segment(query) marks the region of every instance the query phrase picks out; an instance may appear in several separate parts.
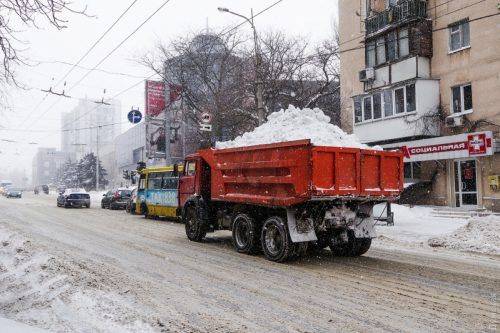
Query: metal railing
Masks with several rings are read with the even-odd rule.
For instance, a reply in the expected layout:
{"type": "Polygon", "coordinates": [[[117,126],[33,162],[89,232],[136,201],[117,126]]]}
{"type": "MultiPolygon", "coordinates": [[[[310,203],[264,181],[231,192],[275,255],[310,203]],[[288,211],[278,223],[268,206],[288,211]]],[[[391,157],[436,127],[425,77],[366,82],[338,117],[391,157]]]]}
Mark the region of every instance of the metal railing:
{"type": "Polygon", "coordinates": [[[366,19],[366,34],[370,35],[391,26],[396,26],[413,20],[427,18],[427,1],[423,0],[405,0],[381,12],[374,14],[366,19]]]}

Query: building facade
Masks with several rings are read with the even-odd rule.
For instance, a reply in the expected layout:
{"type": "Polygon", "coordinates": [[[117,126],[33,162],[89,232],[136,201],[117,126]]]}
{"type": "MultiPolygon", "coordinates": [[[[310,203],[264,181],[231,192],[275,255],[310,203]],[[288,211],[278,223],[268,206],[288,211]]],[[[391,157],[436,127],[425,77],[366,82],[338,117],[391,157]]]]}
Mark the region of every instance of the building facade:
{"type": "Polygon", "coordinates": [[[36,154],[33,159],[32,168],[32,180],[33,186],[48,185],[53,184],[54,180],[57,175],[58,170],[67,162],[69,158],[69,154],[61,151],[57,151],[56,148],[39,148],[36,154]]]}
{"type": "Polygon", "coordinates": [[[408,200],[416,203],[444,205],[456,207],[500,210],[500,196],[497,183],[500,172],[499,136],[500,124],[500,88],[500,8],[497,0],[474,1],[420,0],[339,0],[341,71],[342,125],[346,131],[355,133],[364,143],[381,146],[387,149],[402,149],[405,153],[405,177],[408,184],[419,184],[421,191],[408,200]]]}
{"type": "Polygon", "coordinates": [[[129,171],[136,170],[138,162],[144,162],[147,160],[146,151],[146,126],[145,122],[141,122],[120,135],[116,137],[114,145],[115,145],[115,149],[114,158],[116,162],[116,177],[112,180],[116,186],[122,186],[127,185],[125,179],[123,179],[123,171],[129,171]]]}
{"type": "Polygon", "coordinates": [[[110,173],[114,171],[114,140],[121,132],[121,123],[125,121],[121,116],[121,105],[119,101],[107,101],[106,104],[100,104],[90,100],[87,99],[79,101],[78,105],[72,110],[62,114],[61,129],[62,127],[61,144],[61,151],[69,155],[72,161],[78,161],[86,154],[99,152],[99,157],[104,168],[110,173]]]}

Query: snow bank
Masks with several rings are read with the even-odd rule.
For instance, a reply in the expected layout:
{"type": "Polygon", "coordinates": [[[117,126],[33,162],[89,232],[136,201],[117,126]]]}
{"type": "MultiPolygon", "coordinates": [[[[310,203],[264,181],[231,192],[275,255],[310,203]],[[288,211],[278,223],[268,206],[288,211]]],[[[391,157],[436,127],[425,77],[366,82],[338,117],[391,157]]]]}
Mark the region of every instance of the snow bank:
{"type": "Polygon", "coordinates": [[[481,217],[471,218],[467,224],[449,235],[429,239],[428,244],[433,247],[444,247],[463,251],[478,252],[482,253],[500,255],[500,217],[494,216],[489,216],[487,217],[481,217]]]}
{"type": "Polygon", "coordinates": [[[330,118],[324,114],[322,110],[318,108],[310,109],[309,108],[301,109],[290,106],[287,110],[283,110],[273,113],[268,116],[268,121],[251,132],[248,132],[238,137],[234,141],[216,142],[216,148],[230,148],[273,143],[305,139],[310,139],[313,145],[320,146],[328,146],[349,147],[381,150],[381,147],[370,147],[361,143],[355,135],[346,133],[337,126],[330,123],[330,118]]]}
{"type": "Polygon", "coordinates": [[[44,330],[23,324],[16,321],[0,317],[0,326],[2,330],[3,333],[49,333],[49,331],[44,330]]]}
{"type": "MultiPolygon", "coordinates": [[[[467,224],[467,219],[461,218],[444,218],[432,216],[433,207],[423,206],[416,206],[412,207],[394,204],[391,207],[394,214],[395,226],[377,226],[377,233],[382,236],[381,239],[391,240],[402,243],[409,243],[425,245],[430,238],[441,236],[454,232],[459,228],[467,224]]],[[[385,216],[383,211],[385,207],[385,204],[375,206],[374,211],[374,216],[385,216]]]]}
{"type": "Polygon", "coordinates": [[[101,272],[106,270],[102,267],[90,267],[87,262],[80,261],[74,262],[51,256],[44,248],[37,246],[24,236],[0,225],[0,332],[42,332],[33,326],[55,332],[151,332],[155,331],[149,320],[137,312],[137,303],[134,295],[117,289],[111,290],[110,285],[121,285],[116,281],[108,280],[101,272]],[[33,327],[24,327],[22,323],[33,327]]]}

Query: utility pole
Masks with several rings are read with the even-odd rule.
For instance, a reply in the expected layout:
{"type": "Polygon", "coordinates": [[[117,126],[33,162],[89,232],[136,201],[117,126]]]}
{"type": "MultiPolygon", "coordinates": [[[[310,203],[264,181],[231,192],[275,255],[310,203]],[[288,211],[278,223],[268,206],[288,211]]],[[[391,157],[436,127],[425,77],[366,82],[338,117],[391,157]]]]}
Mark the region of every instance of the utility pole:
{"type": "Polygon", "coordinates": [[[219,11],[229,13],[242,18],[246,20],[251,26],[253,30],[254,48],[255,56],[256,88],[257,110],[257,115],[259,126],[265,122],[265,111],[263,97],[263,86],[262,69],[261,71],[262,63],[262,59],[259,44],[257,31],[255,26],[254,21],[253,9],[251,9],[251,17],[250,19],[245,16],[232,11],[227,8],[219,7],[218,8],[219,11]]]}
{"type": "MultiPolygon", "coordinates": [[[[170,165],[172,164],[170,144],[171,130],[171,122],[170,113],[168,109],[168,107],[170,100],[170,93],[168,88],[168,85],[165,79],[164,81],[165,89],[164,87],[165,105],[164,114],[165,120],[164,124],[165,128],[164,132],[165,134],[165,159],[166,165],[170,165]]],[[[165,68],[165,78],[166,78],[167,73],[166,72],[166,66],[165,68]]]]}
{"type": "Polygon", "coordinates": [[[100,174],[99,173],[99,131],[100,127],[98,123],[96,130],[96,152],[96,191],[100,190],[99,189],[99,178],[100,174]]]}

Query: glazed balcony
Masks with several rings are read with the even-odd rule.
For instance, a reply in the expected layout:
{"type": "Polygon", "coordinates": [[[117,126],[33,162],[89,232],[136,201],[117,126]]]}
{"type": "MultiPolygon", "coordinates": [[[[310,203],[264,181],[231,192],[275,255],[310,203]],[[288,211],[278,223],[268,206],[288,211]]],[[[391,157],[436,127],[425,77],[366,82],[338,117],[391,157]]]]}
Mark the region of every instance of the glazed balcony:
{"type": "Polygon", "coordinates": [[[373,14],[366,19],[366,33],[367,37],[371,37],[392,27],[399,26],[412,21],[427,18],[427,1],[423,0],[403,0],[396,5],[390,7],[384,11],[373,14]]]}

